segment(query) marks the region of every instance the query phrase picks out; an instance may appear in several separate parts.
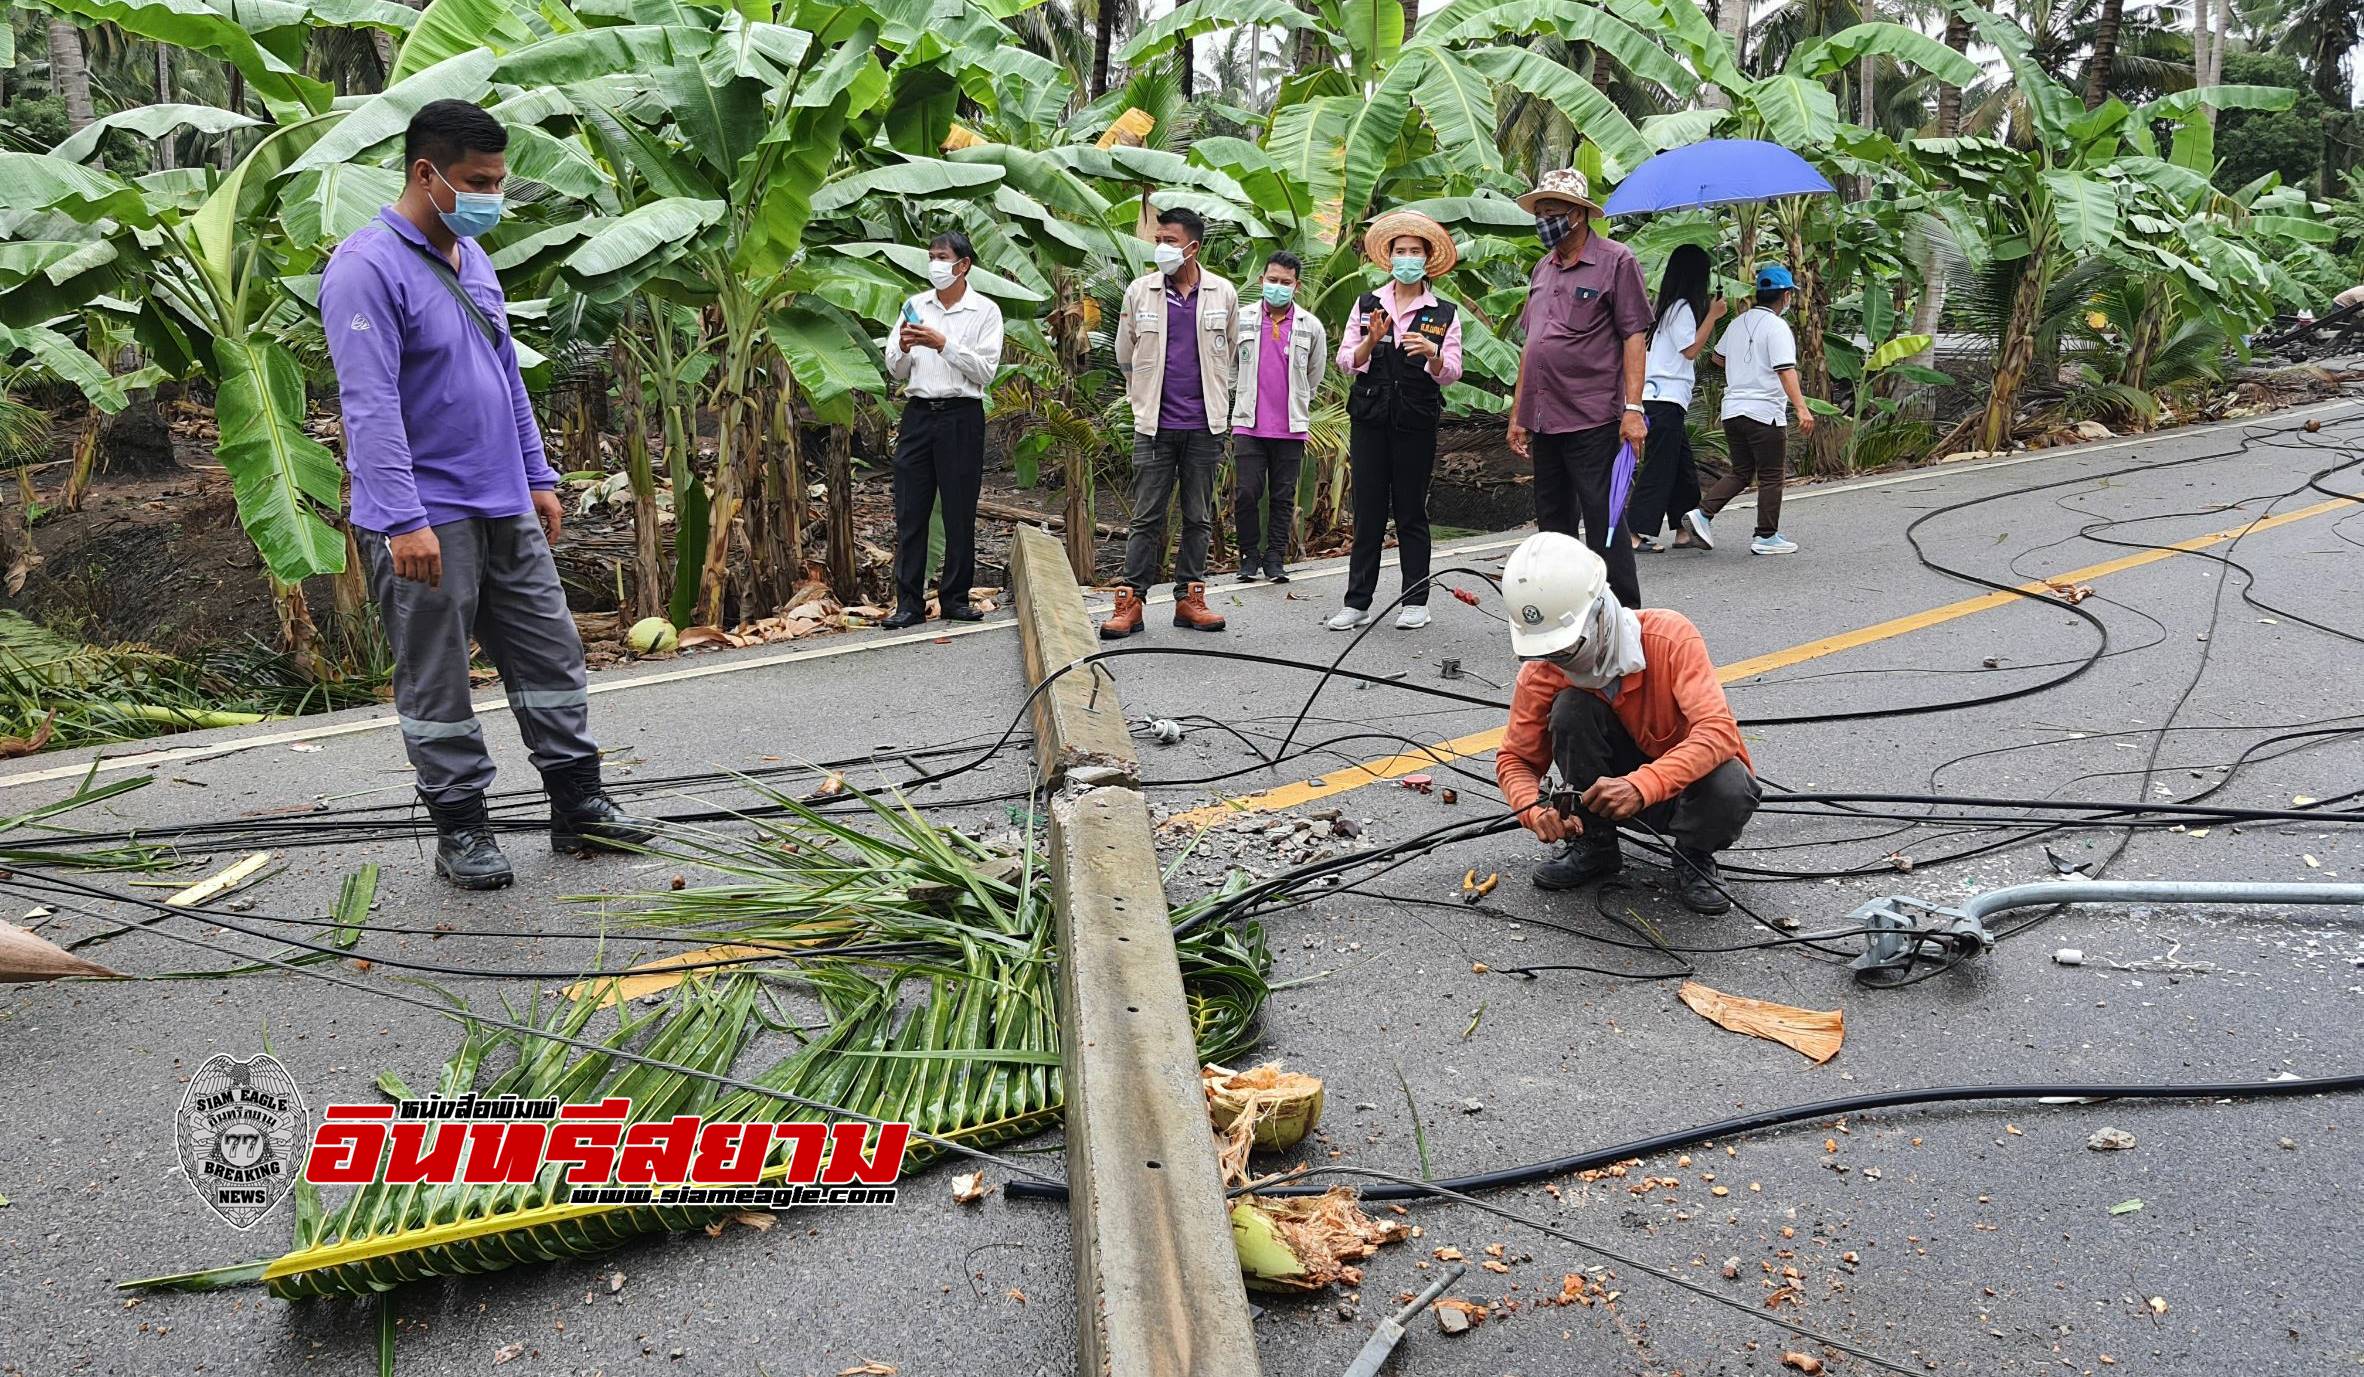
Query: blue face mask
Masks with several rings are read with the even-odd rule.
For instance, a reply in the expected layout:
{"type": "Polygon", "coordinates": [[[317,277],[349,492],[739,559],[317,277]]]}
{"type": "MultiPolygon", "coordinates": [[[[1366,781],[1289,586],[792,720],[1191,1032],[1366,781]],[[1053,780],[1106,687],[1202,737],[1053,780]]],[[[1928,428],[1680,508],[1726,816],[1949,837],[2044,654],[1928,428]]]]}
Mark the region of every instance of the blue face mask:
{"type": "Polygon", "coordinates": [[[493,229],[502,219],[505,198],[499,193],[475,193],[463,192],[452,186],[431,163],[430,170],[454,195],[454,209],[438,213],[443,222],[454,234],[464,238],[475,238],[493,229]]]}
{"type": "Polygon", "coordinates": [[[1424,256],[1399,254],[1392,257],[1391,274],[1395,281],[1407,285],[1413,285],[1426,280],[1428,263],[1424,256]]]}
{"type": "Polygon", "coordinates": [[[1266,305],[1274,309],[1287,309],[1293,301],[1294,285],[1267,282],[1262,285],[1262,298],[1266,305]]]}

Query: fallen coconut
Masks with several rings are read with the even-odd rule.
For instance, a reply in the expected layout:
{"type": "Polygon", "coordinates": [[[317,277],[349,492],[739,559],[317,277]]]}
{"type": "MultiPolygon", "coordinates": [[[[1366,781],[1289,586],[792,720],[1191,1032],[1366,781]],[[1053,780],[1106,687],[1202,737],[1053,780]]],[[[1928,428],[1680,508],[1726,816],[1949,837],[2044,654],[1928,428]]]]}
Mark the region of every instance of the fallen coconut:
{"type": "Polygon", "coordinates": [[[627,644],[633,653],[642,655],[668,653],[677,648],[678,632],[672,624],[664,618],[651,616],[635,622],[627,633],[627,644]]]}

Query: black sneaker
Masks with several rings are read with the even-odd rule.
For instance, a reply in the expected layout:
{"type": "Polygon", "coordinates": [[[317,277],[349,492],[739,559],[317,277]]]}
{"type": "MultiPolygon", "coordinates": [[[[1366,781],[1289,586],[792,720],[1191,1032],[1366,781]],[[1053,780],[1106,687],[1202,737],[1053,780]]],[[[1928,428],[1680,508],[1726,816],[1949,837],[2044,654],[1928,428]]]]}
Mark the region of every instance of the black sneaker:
{"type": "Polygon", "coordinates": [[[986,614],[968,602],[963,601],[955,605],[945,606],[942,610],[943,619],[948,621],[975,622],[984,620],[986,614]]]}
{"type": "Polygon", "coordinates": [[[1621,852],[1613,831],[1605,842],[1586,836],[1567,841],[1558,855],[1538,865],[1531,875],[1532,884],[1544,890],[1569,890],[1618,873],[1622,867],[1621,852]]]}
{"type": "Polygon", "coordinates": [[[1265,577],[1270,581],[1277,584],[1285,584],[1291,581],[1289,576],[1280,560],[1274,559],[1267,562],[1265,569],[1265,577]]]}
{"type": "Polygon", "coordinates": [[[1722,873],[1711,854],[1679,850],[1673,856],[1678,901],[1691,912],[1708,916],[1720,915],[1731,910],[1732,901],[1722,882],[1722,873]]]}
{"type": "Polygon", "coordinates": [[[438,836],[434,867],[439,876],[463,890],[482,891],[508,887],[513,881],[513,871],[490,831],[484,799],[480,793],[452,803],[437,803],[420,794],[420,799],[432,819],[438,836]]]}
{"type": "Polygon", "coordinates": [[[1236,582],[1243,584],[1251,584],[1260,581],[1263,575],[1259,568],[1242,566],[1236,577],[1236,582]]]}
{"type": "Polygon", "coordinates": [[[900,608],[877,624],[883,629],[898,630],[919,624],[926,618],[924,609],[900,608]]]}

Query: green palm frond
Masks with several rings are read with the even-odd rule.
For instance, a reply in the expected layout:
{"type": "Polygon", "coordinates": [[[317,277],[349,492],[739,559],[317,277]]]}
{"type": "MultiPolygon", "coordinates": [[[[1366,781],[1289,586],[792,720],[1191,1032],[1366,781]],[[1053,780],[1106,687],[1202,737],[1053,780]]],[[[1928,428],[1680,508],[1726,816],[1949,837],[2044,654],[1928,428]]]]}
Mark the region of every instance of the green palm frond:
{"type": "MultiPolygon", "coordinates": [[[[1042,854],[1028,837],[1011,853],[934,826],[906,805],[869,798],[868,829],[825,816],[784,794],[765,793],[772,816],[748,819],[747,834],[692,833],[669,858],[715,875],[713,884],[624,900],[632,921],[697,932],[725,944],[774,948],[784,963],[684,978],[658,1010],[643,1012],[608,980],[588,982],[541,1010],[537,1023],[503,1028],[456,1010],[464,1037],[435,1084],[439,1093],[587,1101],[626,1097],[634,1122],[689,1114],[713,1121],[823,1122],[851,1115],[914,1125],[906,1169],[940,1160],[948,1142],[984,1149],[1031,1136],[1059,1123],[1063,1110],[1056,990],[1056,930],[1042,854]],[[773,1003],[782,993],[817,1000],[824,1018],[817,1034],[773,1003]],[[764,1042],[784,1035],[800,1041],[752,1074],[733,1070],[764,1042]],[[723,1089],[710,1078],[742,1075],[755,1089],[723,1089]],[[687,1075],[618,1053],[689,1067],[687,1075]]],[[[730,1209],[574,1204],[556,1166],[527,1184],[492,1187],[369,1184],[331,1211],[307,1188],[299,1190],[294,1248],[280,1258],[126,1284],[133,1287],[203,1290],[259,1282],[280,1298],[372,1294],[417,1278],[480,1274],[527,1262],[601,1254],[638,1235],[703,1227],[730,1209]]],[[[1271,960],[1258,927],[1248,924],[1190,933],[1176,943],[1201,1058],[1229,1058],[1254,1044],[1271,960]]],[[[396,1098],[415,1097],[396,1077],[381,1076],[380,1087],[396,1098]]],[[[1179,924],[1221,896],[1176,909],[1179,924]]],[[[770,1161],[764,1179],[779,1180],[786,1162],[770,1161]]]]}

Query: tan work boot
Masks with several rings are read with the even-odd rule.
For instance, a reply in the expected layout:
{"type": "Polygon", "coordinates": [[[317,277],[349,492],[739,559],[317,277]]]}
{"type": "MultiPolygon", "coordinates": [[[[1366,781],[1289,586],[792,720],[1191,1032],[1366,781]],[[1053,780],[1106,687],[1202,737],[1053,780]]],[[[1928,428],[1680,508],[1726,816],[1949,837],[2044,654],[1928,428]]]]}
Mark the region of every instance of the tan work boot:
{"type": "Polygon", "coordinates": [[[1227,626],[1225,618],[1211,611],[1205,602],[1205,584],[1195,582],[1186,585],[1176,601],[1173,621],[1175,626],[1207,632],[1219,632],[1227,626]]]}
{"type": "Polygon", "coordinates": [[[1117,590],[1115,611],[1100,627],[1099,634],[1102,639],[1115,640],[1134,634],[1142,630],[1144,610],[1143,601],[1129,586],[1117,590]]]}

